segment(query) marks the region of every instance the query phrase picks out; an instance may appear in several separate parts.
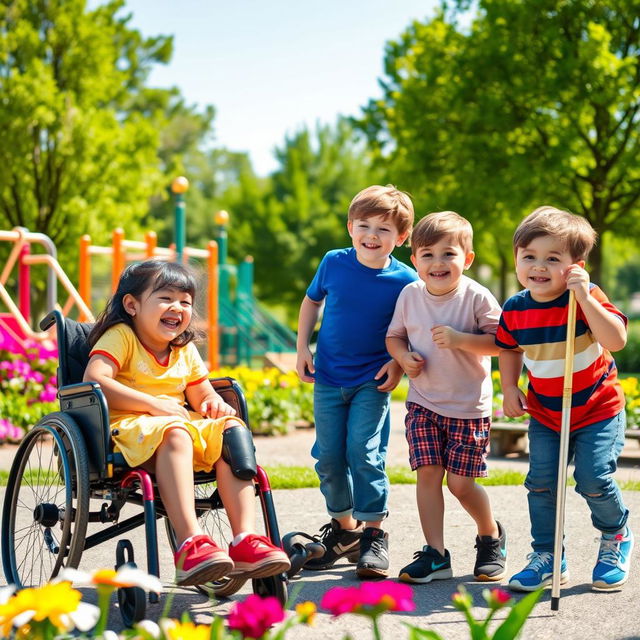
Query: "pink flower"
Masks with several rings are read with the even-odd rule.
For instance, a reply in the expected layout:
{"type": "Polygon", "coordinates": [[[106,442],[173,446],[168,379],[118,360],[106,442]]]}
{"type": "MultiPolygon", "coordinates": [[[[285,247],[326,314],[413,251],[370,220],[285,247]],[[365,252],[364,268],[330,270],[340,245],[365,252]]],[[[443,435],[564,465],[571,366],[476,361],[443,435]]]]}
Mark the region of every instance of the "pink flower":
{"type": "Polygon", "coordinates": [[[415,609],[412,590],[408,585],[387,581],[382,582],[363,582],[360,587],[336,587],[327,591],[321,602],[321,606],[327,609],[336,617],[346,613],[355,613],[374,617],[386,611],[411,611],[415,609]]]}
{"type": "Polygon", "coordinates": [[[355,611],[361,603],[359,589],[355,587],[334,587],[325,593],[321,601],[321,607],[328,610],[335,618],[346,613],[356,612],[355,611]]]}
{"type": "Polygon", "coordinates": [[[243,601],[235,603],[228,617],[228,625],[230,629],[240,630],[244,638],[258,639],[262,637],[266,631],[276,623],[281,622],[284,618],[284,611],[278,599],[272,596],[264,598],[254,594],[249,596],[243,601]]]}
{"type": "Polygon", "coordinates": [[[483,593],[484,598],[490,608],[494,610],[497,610],[505,606],[511,599],[511,595],[502,589],[496,588],[490,590],[486,589],[483,593]]]}

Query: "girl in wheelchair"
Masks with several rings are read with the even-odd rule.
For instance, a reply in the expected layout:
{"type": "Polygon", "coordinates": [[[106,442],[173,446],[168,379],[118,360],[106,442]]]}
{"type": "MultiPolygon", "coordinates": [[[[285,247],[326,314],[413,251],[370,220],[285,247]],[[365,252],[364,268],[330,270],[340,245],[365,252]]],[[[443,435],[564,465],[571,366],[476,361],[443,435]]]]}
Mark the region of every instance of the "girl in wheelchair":
{"type": "Polygon", "coordinates": [[[193,342],[198,332],[191,326],[196,282],[191,273],[179,264],[150,260],[129,266],[122,274],[116,292],[97,321],[89,337],[91,352],[84,379],[99,382],[108,402],[111,432],[115,447],[131,467],[140,466],[155,473],[159,493],[177,538],[175,558],[177,585],[198,585],[217,580],[224,576],[265,577],[279,574],[291,567],[287,555],[267,538],[255,533],[255,497],[253,481],[245,473],[234,474],[223,453],[223,439],[235,432],[243,439],[250,435],[231,407],[215,392],[208,380],[208,372],[193,342]],[[214,471],[219,493],[228,515],[234,537],[227,553],[200,529],[195,509],[193,471],[214,471]]]}

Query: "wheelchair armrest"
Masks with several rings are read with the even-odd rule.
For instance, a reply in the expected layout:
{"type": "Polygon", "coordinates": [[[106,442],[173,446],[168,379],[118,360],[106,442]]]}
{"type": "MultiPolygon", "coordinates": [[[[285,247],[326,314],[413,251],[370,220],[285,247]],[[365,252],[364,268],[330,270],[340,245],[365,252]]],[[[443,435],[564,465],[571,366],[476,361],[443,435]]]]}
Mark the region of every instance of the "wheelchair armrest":
{"type": "Polygon", "coordinates": [[[209,380],[216,392],[221,396],[224,401],[236,410],[236,415],[244,421],[246,425],[250,428],[248,410],[246,400],[242,389],[237,381],[230,377],[222,377],[218,378],[212,378],[209,380]]]}
{"type": "Polygon", "coordinates": [[[100,477],[105,477],[107,473],[107,465],[110,455],[110,442],[109,413],[106,399],[98,383],[90,381],[63,386],[58,391],[60,410],[74,418],[82,431],[89,457],[91,475],[96,474],[100,477]]]}

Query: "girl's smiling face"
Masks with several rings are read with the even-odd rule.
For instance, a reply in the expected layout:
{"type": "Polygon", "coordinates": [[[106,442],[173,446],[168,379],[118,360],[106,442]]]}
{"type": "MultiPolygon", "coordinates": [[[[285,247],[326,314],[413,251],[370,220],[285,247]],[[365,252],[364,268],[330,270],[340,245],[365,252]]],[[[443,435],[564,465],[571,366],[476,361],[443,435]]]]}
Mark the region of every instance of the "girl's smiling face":
{"type": "Polygon", "coordinates": [[[138,300],[130,294],[125,295],[123,301],[125,310],[132,316],[134,326],[137,336],[144,345],[160,357],[166,356],[170,349],[170,343],[183,332],[189,326],[192,316],[192,297],[189,293],[170,287],[154,291],[150,288],[144,291],[138,300]]]}
{"type": "Polygon", "coordinates": [[[516,273],[518,280],[522,286],[529,290],[534,300],[541,302],[551,301],[563,294],[566,289],[566,269],[573,264],[577,264],[584,268],[584,260],[574,260],[561,241],[551,236],[539,236],[531,241],[527,247],[518,247],[516,251],[516,273]]]}

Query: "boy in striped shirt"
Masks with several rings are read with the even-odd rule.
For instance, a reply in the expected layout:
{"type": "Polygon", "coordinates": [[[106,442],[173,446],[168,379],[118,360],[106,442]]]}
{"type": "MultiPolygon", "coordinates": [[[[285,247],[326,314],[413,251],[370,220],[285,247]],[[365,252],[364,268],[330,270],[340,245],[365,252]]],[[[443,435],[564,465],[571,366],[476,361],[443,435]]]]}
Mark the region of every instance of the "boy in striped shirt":
{"type": "MultiPolygon", "coordinates": [[[[590,280],[584,264],[596,240],[596,234],[585,218],[548,206],[537,209],[520,223],[513,238],[517,277],[524,290],[508,299],[504,305],[495,342],[502,350],[499,357],[505,416],[516,417],[529,413],[530,468],[526,478],[533,549],[523,570],[511,577],[509,585],[512,590],[532,591],[551,583],[552,578],[556,495],[569,289],[575,292],[577,310],[569,459],[575,462],[576,491],[584,497],[591,511],[592,523],[601,533],[600,547],[591,585],[596,589],[616,589],[627,581],[633,536],[627,524],[629,513],[613,474],[624,443],[625,419],[625,399],[617,378],[617,369],[611,353],[625,347],[627,319],[590,280]],[[523,363],[527,368],[529,383],[526,396],[517,386],[523,363]]],[[[568,579],[567,564],[563,553],[561,583],[568,579]]]]}

